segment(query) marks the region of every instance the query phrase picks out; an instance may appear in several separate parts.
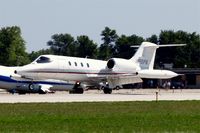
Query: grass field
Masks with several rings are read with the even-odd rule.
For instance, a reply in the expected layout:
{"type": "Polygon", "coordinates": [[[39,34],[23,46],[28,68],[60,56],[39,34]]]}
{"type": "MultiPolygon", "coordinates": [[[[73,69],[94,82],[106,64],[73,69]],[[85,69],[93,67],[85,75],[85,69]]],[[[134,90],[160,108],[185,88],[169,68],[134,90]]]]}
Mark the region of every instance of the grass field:
{"type": "Polygon", "coordinates": [[[92,132],[100,133],[104,132],[121,133],[146,132],[200,132],[200,101],[162,101],[158,102],[107,102],[79,103],[40,103],[18,104],[0,104],[0,132],[67,132],[85,133],[92,132]]]}

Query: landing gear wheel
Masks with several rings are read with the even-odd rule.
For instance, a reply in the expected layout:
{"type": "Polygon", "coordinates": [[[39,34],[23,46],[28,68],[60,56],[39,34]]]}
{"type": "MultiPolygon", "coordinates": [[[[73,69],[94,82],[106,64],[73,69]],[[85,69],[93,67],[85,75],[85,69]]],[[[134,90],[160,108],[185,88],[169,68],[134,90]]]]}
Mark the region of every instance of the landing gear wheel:
{"type": "Polygon", "coordinates": [[[21,95],[25,95],[27,93],[24,91],[18,91],[18,94],[21,95]]]}
{"type": "Polygon", "coordinates": [[[103,88],[104,94],[111,94],[112,93],[112,89],[105,87],[103,88]]]}
{"type": "Polygon", "coordinates": [[[77,88],[71,91],[69,91],[69,94],[83,94],[84,90],[83,88],[77,88]]]}
{"type": "Polygon", "coordinates": [[[83,88],[77,88],[75,91],[76,94],[83,94],[84,91],[83,88]]]}
{"type": "Polygon", "coordinates": [[[84,90],[81,86],[80,84],[82,84],[80,82],[76,82],[76,84],[74,86],[73,90],[68,92],[71,94],[83,94],[84,90]]]}

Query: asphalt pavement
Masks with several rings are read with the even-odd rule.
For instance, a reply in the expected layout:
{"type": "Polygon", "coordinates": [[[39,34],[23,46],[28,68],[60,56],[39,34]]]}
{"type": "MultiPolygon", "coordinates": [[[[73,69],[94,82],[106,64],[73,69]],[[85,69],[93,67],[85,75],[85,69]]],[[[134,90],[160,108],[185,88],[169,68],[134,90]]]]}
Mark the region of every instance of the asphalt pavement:
{"type": "Polygon", "coordinates": [[[101,102],[128,101],[146,101],[167,100],[175,100],[173,101],[180,100],[200,100],[200,89],[187,89],[179,90],[181,89],[173,90],[166,90],[160,89],[162,90],[156,89],[124,89],[120,90],[113,90],[113,94],[104,94],[103,91],[95,90],[93,90],[85,91],[84,94],[70,94],[67,92],[58,92],[50,94],[27,94],[23,95],[15,94],[14,95],[6,92],[1,91],[0,96],[0,103],[31,103],[48,102],[52,103],[61,102],[101,102]]]}

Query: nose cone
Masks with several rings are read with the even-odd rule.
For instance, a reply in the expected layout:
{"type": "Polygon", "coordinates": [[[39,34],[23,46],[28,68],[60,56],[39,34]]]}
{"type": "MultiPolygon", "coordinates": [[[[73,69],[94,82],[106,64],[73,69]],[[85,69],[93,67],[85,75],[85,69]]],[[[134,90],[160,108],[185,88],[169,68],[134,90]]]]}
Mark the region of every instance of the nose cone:
{"type": "Polygon", "coordinates": [[[37,72],[38,68],[37,70],[34,66],[30,65],[26,65],[26,66],[21,67],[15,70],[14,69],[14,73],[22,76],[23,77],[34,79],[38,76],[37,72]]]}
{"type": "Polygon", "coordinates": [[[22,67],[13,71],[15,72],[13,73],[22,75],[26,74],[26,72],[30,71],[26,69],[28,68],[24,67],[22,67]]]}

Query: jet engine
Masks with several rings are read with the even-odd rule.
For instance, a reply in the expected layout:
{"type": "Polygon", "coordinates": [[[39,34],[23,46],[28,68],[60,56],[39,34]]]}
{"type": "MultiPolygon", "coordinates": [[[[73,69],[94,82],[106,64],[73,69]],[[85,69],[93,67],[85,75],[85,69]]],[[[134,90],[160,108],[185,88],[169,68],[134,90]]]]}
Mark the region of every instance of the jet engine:
{"type": "Polygon", "coordinates": [[[107,68],[113,70],[120,71],[118,70],[127,71],[135,70],[136,69],[135,62],[134,64],[131,60],[116,58],[112,58],[108,60],[107,64],[107,68]]]}

